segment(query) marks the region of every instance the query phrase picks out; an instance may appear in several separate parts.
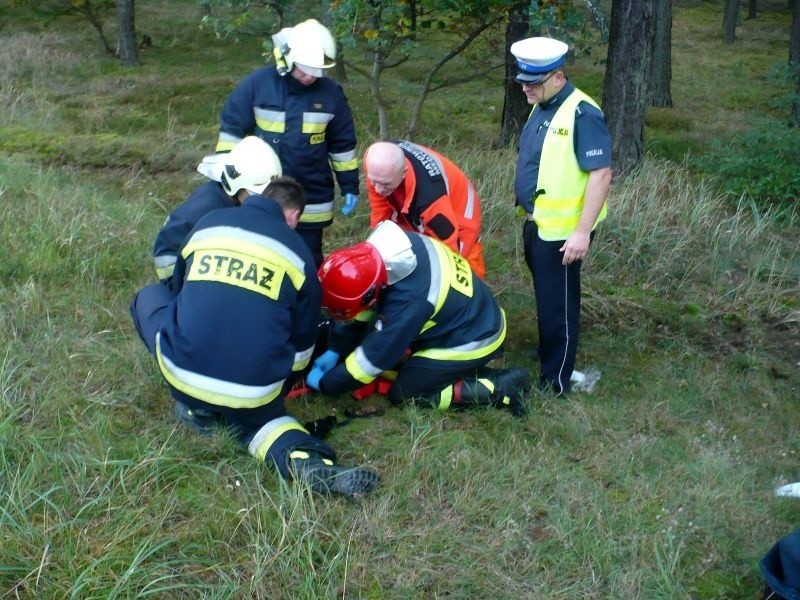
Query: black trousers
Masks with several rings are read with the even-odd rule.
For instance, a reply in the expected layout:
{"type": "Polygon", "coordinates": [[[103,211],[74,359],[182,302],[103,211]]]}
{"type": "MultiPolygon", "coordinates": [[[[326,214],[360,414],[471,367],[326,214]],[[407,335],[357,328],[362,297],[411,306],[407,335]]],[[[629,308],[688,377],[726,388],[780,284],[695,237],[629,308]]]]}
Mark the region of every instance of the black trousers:
{"type": "MultiPolygon", "coordinates": [[[[281,395],[266,405],[250,409],[242,408],[234,408],[210,404],[190,396],[168,384],[172,398],[195,410],[199,409],[215,417],[230,428],[245,450],[255,434],[270,423],[288,416],[284,403],[284,397],[299,375],[294,373],[285,383],[281,395]]],[[[164,319],[169,317],[168,310],[175,293],[162,284],[152,284],[143,288],[134,298],[130,306],[130,313],[135,327],[141,339],[150,353],[156,355],[155,341],[164,319]]],[[[308,432],[292,429],[277,438],[271,445],[266,457],[274,463],[284,477],[288,477],[287,456],[293,449],[316,451],[335,460],[335,452],[327,443],[312,436],[308,432]]]]}
{"type": "Polygon", "coordinates": [[[397,376],[388,393],[389,400],[396,405],[414,399],[427,399],[437,406],[440,392],[450,385],[462,379],[474,379],[481,376],[481,369],[491,360],[502,353],[502,349],[490,355],[477,359],[465,361],[437,360],[412,355],[400,368],[397,376]]]}
{"type": "Polygon", "coordinates": [[[317,268],[319,268],[324,258],[322,248],[323,233],[324,229],[320,228],[310,229],[300,228],[298,227],[295,231],[297,232],[311,251],[313,257],[317,268]]]}
{"type": "Polygon", "coordinates": [[[582,261],[576,261],[567,266],[562,265],[563,253],[559,251],[565,241],[544,241],[538,235],[538,229],[534,221],[526,220],[523,229],[523,242],[526,263],[533,277],[539,335],[538,355],[540,360],[542,382],[551,386],[557,394],[568,393],[570,385],[570,377],[574,369],[580,329],[581,288],[580,275],[582,261]]]}

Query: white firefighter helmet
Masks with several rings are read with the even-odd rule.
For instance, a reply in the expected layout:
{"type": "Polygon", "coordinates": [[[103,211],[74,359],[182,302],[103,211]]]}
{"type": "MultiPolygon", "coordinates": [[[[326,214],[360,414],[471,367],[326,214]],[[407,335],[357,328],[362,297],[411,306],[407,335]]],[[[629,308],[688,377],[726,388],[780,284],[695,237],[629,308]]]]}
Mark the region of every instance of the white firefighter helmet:
{"type": "Polygon", "coordinates": [[[282,175],[282,169],[279,158],[272,148],[265,142],[257,136],[247,136],[236,144],[232,150],[226,155],[220,178],[220,182],[226,192],[233,197],[242,189],[259,194],[265,189],[271,179],[282,175]]]}
{"type": "Polygon", "coordinates": [[[336,43],[330,31],[315,19],[309,19],[289,28],[283,29],[272,41],[278,40],[277,46],[283,46],[282,50],[288,71],[296,65],[305,72],[317,77],[325,76],[325,70],[335,66],[336,52],[336,43]]]}
{"type": "Polygon", "coordinates": [[[411,242],[408,236],[395,222],[388,220],[379,223],[368,237],[366,241],[377,249],[383,260],[387,273],[388,285],[392,285],[410,275],[415,269],[417,265],[417,259],[412,249],[411,242]]]}
{"type": "Polygon", "coordinates": [[[202,160],[197,167],[197,171],[213,181],[220,182],[223,169],[228,156],[228,152],[216,152],[216,153],[204,156],[202,160]]]}

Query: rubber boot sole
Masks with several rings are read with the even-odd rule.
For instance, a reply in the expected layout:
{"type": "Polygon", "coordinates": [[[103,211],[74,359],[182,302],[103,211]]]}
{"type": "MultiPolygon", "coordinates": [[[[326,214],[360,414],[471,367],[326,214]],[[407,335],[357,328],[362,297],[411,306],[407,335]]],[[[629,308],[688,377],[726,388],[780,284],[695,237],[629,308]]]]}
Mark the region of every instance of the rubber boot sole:
{"type": "Polygon", "coordinates": [[[322,494],[329,493],[337,493],[352,498],[358,497],[375,489],[380,484],[380,476],[370,469],[362,467],[354,467],[350,468],[335,466],[327,466],[323,465],[300,472],[299,479],[308,484],[313,492],[322,494]]]}

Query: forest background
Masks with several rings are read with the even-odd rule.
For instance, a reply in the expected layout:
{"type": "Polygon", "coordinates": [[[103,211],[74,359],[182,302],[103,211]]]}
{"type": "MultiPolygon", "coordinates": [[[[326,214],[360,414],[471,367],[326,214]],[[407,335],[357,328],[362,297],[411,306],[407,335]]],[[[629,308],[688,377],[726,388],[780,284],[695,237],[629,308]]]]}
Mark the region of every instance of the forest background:
{"type": "MultiPolygon", "coordinates": [[[[584,268],[584,326],[578,364],[603,373],[595,391],[560,400],[532,395],[529,415],[519,420],[495,411],[439,414],[431,410],[390,408],[381,397],[365,401],[385,415],[351,422],[331,434],[343,462],[371,464],[383,474],[383,487],[358,503],[315,497],[279,482],[272,471],[243,454],[223,432],[201,439],[174,424],[168,392],[132,328],[126,309],[136,289],[155,278],[149,254],[154,236],[167,214],[203,180],[193,168],[215,145],[220,105],[239,79],[264,62],[264,36],[225,36],[207,19],[211,2],[136,2],[138,67],[123,67],[112,42],[105,49],[78,2],[0,3],[0,327],[5,341],[0,370],[0,597],[417,598],[754,598],[762,584],[756,563],[776,539],[798,526],[800,499],[774,497],[775,486],[799,479],[800,318],[797,127],[788,127],[798,80],[787,64],[793,3],[757,1],[755,19],[741,14],[732,44],[722,32],[724,2],[673,1],[671,106],[646,109],[643,159],[611,187],[610,211],[584,268]]],[[[512,322],[506,362],[535,368],[536,314],[511,203],[515,147],[499,143],[505,96],[503,27],[499,27],[442,72],[466,82],[435,90],[426,98],[415,139],[453,158],[471,177],[483,199],[489,282],[512,322]],[[485,71],[473,66],[493,55],[499,66],[485,71]]],[[[446,50],[448,25],[416,35],[409,58],[383,77],[390,136],[404,135],[427,68],[446,50]]],[[[570,37],[577,52],[567,71],[577,85],[600,100],[604,91],[606,43],[578,2],[572,11],[534,12],[536,26],[570,37]]],[[[342,83],[354,110],[361,151],[381,135],[381,124],[366,77],[372,56],[357,44],[343,48],[349,68],[342,83]]],[[[329,250],[366,236],[369,210],[363,200],[352,218],[339,217],[325,238],[329,250]]],[[[351,398],[291,400],[290,409],[302,420],[357,406],[351,398]]],[[[284,15],[288,23],[320,13],[315,5],[284,15]]],[[[115,31],[114,11],[97,13],[104,32],[115,31]]]]}

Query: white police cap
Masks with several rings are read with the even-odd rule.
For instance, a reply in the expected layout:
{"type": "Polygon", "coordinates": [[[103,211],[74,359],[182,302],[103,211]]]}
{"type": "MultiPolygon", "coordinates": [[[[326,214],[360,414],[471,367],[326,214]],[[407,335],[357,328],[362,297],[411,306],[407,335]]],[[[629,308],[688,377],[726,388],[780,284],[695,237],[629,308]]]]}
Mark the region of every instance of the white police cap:
{"type": "Polygon", "coordinates": [[[514,42],[509,49],[516,59],[519,71],[515,79],[518,83],[537,83],[544,79],[548,73],[563,65],[569,48],[566,43],[548,37],[534,37],[514,42]]]}

